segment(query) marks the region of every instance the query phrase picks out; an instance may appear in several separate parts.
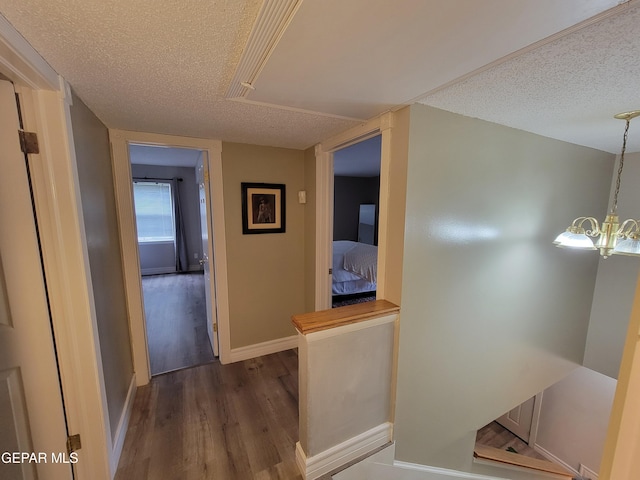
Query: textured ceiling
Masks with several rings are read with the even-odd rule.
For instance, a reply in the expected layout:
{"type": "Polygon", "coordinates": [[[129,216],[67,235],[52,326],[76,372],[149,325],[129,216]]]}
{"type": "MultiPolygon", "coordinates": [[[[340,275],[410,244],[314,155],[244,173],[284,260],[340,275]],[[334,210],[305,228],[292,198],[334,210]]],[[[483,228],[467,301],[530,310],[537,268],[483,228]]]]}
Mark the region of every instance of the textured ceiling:
{"type": "MultiPolygon", "coordinates": [[[[618,15],[613,16],[510,60],[424,98],[421,103],[525,130],[545,136],[616,153],[620,151],[625,123],[612,117],[617,113],[640,109],[640,4],[618,15]]],[[[631,124],[627,151],[640,151],[640,121],[631,124]]]]}
{"type": "Polygon", "coordinates": [[[161,0],[121,0],[117,1],[87,0],[72,2],[61,0],[0,0],[0,12],[69,83],[88,106],[110,128],[218,139],[226,141],[305,148],[328,136],[349,128],[356,122],[230,101],[223,98],[261,5],[261,0],[161,0]]]}
{"type": "MultiPolygon", "coordinates": [[[[0,0],[0,12],[69,83],[80,97],[108,127],[304,149],[389,108],[419,100],[430,105],[613,152],[619,148],[622,127],[610,117],[620,110],[640,108],[638,81],[639,0],[632,0],[619,7],[620,0],[301,0],[274,42],[246,99],[231,100],[225,98],[263,3],[259,0],[17,0],[0,0]],[[604,12],[617,14],[588,27],[581,23],[604,12]],[[556,32],[562,32],[553,42],[543,43],[556,32]],[[568,34],[566,29],[578,24],[581,28],[568,34]]],[[[639,150],[640,135],[629,135],[633,149],[639,150]]],[[[286,0],[265,0],[266,5],[286,0]]]]}
{"type": "Polygon", "coordinates": [[[254,83],[255,91],[249,92],[248,99],[274,104],[279,104],[354,118],[367,119],[388,109],[404,103],[446,83],[585,20],[616,4],[615,0],[336,0],[304,0],[259,77],[254,83]]]}

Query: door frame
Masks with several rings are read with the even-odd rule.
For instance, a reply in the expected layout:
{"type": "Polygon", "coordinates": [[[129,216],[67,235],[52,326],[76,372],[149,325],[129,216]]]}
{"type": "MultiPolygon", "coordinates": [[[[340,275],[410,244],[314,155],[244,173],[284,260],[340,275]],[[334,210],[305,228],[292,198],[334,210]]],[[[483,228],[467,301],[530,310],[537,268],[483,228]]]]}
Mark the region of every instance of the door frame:
{"type": "MultiPolygon", "coordinates": [[[[196,180],[198,187],[198,193],[199,203],[198,207],[200,230],[203,239],[204,235],[203,229],[206,229],[206,233],[207,247],[206,252],[202,240],[201,242],[203,257],[200,261],[203,267],[203,272],[206,279],[208,275],[208,291],[205,292],[205,309],[208,318],[207,325],[207,332],[212,351],[215,357],[220,357],[218,329],[218,317],[215,281],[215,270],[211,269],[212,261],[215,265],[215,255],[213,251],[213,231],[211,227],[213,214],[209,185],[210,185],[209,163],[202,150],[200,154],[196,168],[196,180]],[[201,188],[204,193],[204,208],[206,225],[202,226],[202,217],[201,188]]],[[[207,282],[205,281],[205,290],[207,286],[207,282]]]]}
{"type": "MultiPolygon", "coordinates": [[[[334,171],[333,156],[334,152],[381,134],[381,158],[378,237],[377,298],[386,299],[399,304],[399,290],[389,292],[388,285],[391,279],[387,271],[388,262],[393,261],[402,264],[402,248],[392,250],[392,245],[397,246],[396,242],[390,240],[390,210],[392,206],[390,199],[390,180],[392,168],[392,135],[395,113],[387,112],[367,122],[328,139],[315,146],[316,168],[316,203],[317,207],[316,218],[315,310],[331,309],[331,276],[328,272],[332,264],[334,171]]],[[[400,214],[404,222],[404,210],[400,214]]]]}
{"type": "Polygon", "coordinates": [[[208,185],[211,202],[211,221],[208,226],[212,236],[214,259],[214,277],[216,281],[212,282],[217,302],[217,315],[220,361],[224,364],[230,362],[229,306],[228,301],[226,249],[222,171],[222,142],[218,140],[206,139],[109,129],[109,135],[112,148],[113,169],[116,205],[120,233],[124,279],[131,333],[133,359],[137,385],[146,385],[151,379],[140,271],[140,264],[133,203],[129,149],[129,144],[140,144],[195,149],[205,152],[208,160],[210,181],[208,185]]]}
{"type": "Polygon", "coordinates": [[[57,356],[69,434],[81,434],[82,449],[78,451],[79,461],[74,466],[77,479],[107,480],[113,477],[118,455],[117,446],[113,443],[108,415],[98,335],[78,181],[70,115],[71,95],[70,87],[28,43],[4,17],[0,15],[0,72],[12,81],[20,98],[22,116],[25,129],[37,133],[40,153],[30,155],[30,160],[36,216],[38,223],[57,356]]]}
{"type": "MultiPolygon", "coordinates": [[[[54,342],[50,324],[51,316],[38,236],[38,226],[33,204],[30,177],[32,159],[21,150],[18,136],[20,104],[16,99],[15,84],[1,77],[0,81],[1,93],[0,117],[1,155],[3,159],[0,194],[3,198],[0,206],[4,222],[0,231],[2,256],[0,260],[0,298],[3,307],[0,312],[7,315],[0,324],[1,345],[0,349],[2,386],[5,393],[5,409],[0,414],[13,419],[4,425],[13,425],[17,451],[52,452],[64,452],[68,434],[54,342]]],[[[53,465],[49,462],[40,462],[26,467],[13,466],[19,478],[30,478],[34,473],[43,478],[72,479],[72,465],[53,465]]]]}

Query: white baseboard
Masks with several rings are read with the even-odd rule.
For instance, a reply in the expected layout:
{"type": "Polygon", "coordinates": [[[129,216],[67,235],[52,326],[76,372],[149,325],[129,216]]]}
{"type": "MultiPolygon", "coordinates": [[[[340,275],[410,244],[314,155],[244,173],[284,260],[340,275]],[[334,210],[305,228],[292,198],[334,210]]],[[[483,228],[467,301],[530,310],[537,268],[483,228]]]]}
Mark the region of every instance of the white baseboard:
{"type": "Polygon", "coordinates": [[[286,337],[257,344],[231,349],[229,356],[229,362],[231,363],[250,359],[265,355],[271,354],[298,347],[298,335],[293,335],[295,336],[286,337]]]}
{"type": "Polygon", "coordinates": [[[122,451],[132,409],[135,397],[136,389],[136,376],[134,372],[131,381],[123,409],[116,431],[110,455],[110,462],[111,478],[113,479],[115,476],[119,461],[122,451]]]}
{"type": "Polygon", "coordinates": [[[301,446],[300,442],[296,442],[296,462],[303,476],[307,480],[312,480],[317,478],[345,465],[349,462],[369,453],[391,441],[393,424],[387,422],[371,429],[361,434],[320,453],[311,457],[307,457],[301,446]]]}
{"type": "MultiPolygon", "coordinates": [[[[177,273],[175,266],[169,267],[162,267],[141,269],[141,276],[153,275],[168,274],[177,273]]],[[[202,266],[198,265],[190,265],[187,269],[188,272],[198,272],[198,271],[202,272],[203,270],[202,266]]]]}
{"type": "Polygon", "coordinates": [[[163,274],[176,273],[176,270],[174,266],[170,267],[163,267],[151,268],[141,269],[141,274],[142,276],[149,275],[156,275],[163,274]]]}
{"type": "Polygon", "coordinates": [[[535,451],[539,453],[552,462],[560,465],[566,469],[573,474],[579,475],[579,472],[561,459],[556,456],[544,448],[537,444],[534,444],[533,447],[535,451]]]}
{"type": "Polygon", "coordinates": [[[578,472],[581,477],[588,478],[591,480],[598,480],[598,474],[594,471],[582,464],[580,464],[578,472]]]}

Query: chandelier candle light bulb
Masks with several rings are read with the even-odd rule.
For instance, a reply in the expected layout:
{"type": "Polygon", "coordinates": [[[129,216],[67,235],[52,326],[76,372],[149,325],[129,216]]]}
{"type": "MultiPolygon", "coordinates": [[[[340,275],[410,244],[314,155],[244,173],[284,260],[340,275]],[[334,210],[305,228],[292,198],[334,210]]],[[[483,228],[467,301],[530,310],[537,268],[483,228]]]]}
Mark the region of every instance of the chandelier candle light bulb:
{"type": "Polygon", "coordinates": [[[617,213],[618,197],[629,128],[631,119],[640,116],[640,109],[615,115],[614,118],[626,120],[626,127],[624,133],[613,203],[611,210],[601,225],[594,217],[577,217],[568,228],[555,239],[553,243],[558,247],[588,250],[598,250],[603,258],[607,258],[612,254],[640,256],[640,220],[627,219],[621,225],[617,213]],[[589,237],[598,238],[595,242],[589,237]]]}

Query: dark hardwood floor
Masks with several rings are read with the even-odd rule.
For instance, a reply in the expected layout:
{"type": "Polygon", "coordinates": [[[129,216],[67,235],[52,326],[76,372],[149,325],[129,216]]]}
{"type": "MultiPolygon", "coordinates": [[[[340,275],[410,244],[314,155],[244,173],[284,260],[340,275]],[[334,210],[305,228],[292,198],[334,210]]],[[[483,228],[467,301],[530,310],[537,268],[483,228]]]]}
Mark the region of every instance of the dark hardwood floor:
{"type": "Polygon", "coordinates": [[[211,362],[214,358],[207,334],[204,277],[202,272],[147,276],[142,277],[142,281],[151,371],[152,375],[211,362]]]}
{"type": "Polygon", "coordinates": [[[278,479],[297,480],[302,479],[295,462],[295,443],[298,439],[298,357],[295,349],[223,366],[218,361],[153,377],[150,384],[138,389],[117,474],[115,480],[217,480],[278,479]]]}

